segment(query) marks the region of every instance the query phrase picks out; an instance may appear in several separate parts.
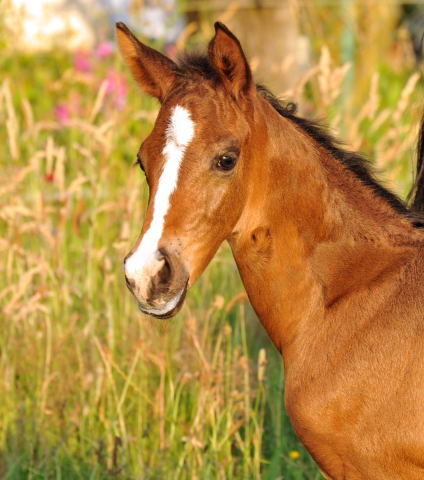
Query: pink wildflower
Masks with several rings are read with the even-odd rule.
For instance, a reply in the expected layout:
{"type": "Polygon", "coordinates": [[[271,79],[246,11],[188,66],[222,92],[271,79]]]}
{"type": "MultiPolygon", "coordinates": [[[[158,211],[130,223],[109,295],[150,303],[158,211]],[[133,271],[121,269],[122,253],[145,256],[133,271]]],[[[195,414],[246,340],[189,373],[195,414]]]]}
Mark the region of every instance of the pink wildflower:
{"type": "Polygon", "coordinates": [[[96,49],[96,56],[101,59],[104,59],[111,55],[114,51],[114,47],[112,43],[107,41],[104,41],[99,44],[96,49]]]}
{"type": "Polygon", "coordinates": [[[106,93],[114,97],[115,105],[120,111],[125,107],[127,96],[128,87],[126,77],[122,75],[114,69],[110,69],[106,78],[107,82],[107,88],[106,93]]]}
{"type": "Polygon", "coordinates": [[[92,64],[89,53],[87,51],[83,50],[77,50],[74,54],[74,69],[79,72],[83,73],[87,73],[91,72],[92,68],[92,64]]]}
{"type": "Polygon", "coordinates": [[[68,106],[65,104],[57,104],[54,109],[54,112],[57,120],[61,125],[66,124],[69,120],[70,116],[70,112],[68,106]]]}

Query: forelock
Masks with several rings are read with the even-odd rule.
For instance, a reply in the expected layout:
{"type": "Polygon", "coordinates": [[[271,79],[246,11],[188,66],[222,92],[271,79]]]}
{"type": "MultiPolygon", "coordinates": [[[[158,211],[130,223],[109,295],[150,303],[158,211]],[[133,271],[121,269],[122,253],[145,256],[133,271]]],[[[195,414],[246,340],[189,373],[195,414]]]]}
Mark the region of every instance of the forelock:
{"type": "Polygon", "coordinates": [[[189,53],[185,52],[180,54],[176,63],[177,67],[176,74],[187,79],[197,79],[201,78],[212,81],[215,85],[220,82],[220,76],[210,61],[207,55],[196,53],[189,53]]]}

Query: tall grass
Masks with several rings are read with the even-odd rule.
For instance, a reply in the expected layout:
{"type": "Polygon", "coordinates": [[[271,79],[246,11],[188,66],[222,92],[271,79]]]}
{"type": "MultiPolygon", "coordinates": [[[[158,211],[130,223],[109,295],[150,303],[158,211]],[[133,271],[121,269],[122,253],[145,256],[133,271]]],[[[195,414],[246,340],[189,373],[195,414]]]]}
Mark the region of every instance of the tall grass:
{"type": "MultiPolygon", "coordinates": [[[[181,313],[172,321],[155,322],[139,314],[123,283],[122,260],[140,231],[148,193],[142,174],[132,166],[139,143],[151,128],[158,105],[142,96],[130,83],[128,96],[120,62],[114,55],[103,61],[89,57],[90,68],[76,67],[71,56],[57,52],[38,56],[14,56],[2,58],[0,68],[4,74],[0,88],[0,363],[0,477],[7,479],[106,479],[110,478],[165,479],[319,479],[320,474],[291,431],[283,406],[283,377],[280,359],[249,308],[230,253],[225,245],[189,295],[181,313]]],[[[379,164],[386,168],[390,181],[402,192],[407,188],[414,136],[416,76],[407,73],[393,81],[390,101],[383,97],[382,81],[376,73],[368,100],[352,121],[347,140],[351,145],[379,154],[379,164]]],[[[335,129],[340,125],[341,91],[347,67],[332,64],[328,51],[323,51],[319,62],[290,94],[306,109],[326,116],[335,129]]]]}

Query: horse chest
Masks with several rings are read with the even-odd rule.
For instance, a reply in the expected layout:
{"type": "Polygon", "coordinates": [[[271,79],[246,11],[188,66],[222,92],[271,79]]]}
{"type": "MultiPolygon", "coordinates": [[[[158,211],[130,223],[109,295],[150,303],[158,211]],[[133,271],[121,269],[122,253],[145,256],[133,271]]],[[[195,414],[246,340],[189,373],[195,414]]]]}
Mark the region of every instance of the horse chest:
{"type": "Polygon", "coordinates": [[[424,434],[421,421],[416,414],[413,422],[408,425],[409,412],[396,403],[391,408],[389,395],[370,391],[363,393],[363,387],[352,381],[341,386],[341,382],[334,378],[332,389],[325,377],[318,374],[304,376],[301,383],[291,382],[290,373],[286,377],[286,408],[296,433],[316,461],[327,478],[334,480],[383,480],[420,479],[424,478],[424,434]],[[407,434],[399,433],[406,429],[407,434]]]}

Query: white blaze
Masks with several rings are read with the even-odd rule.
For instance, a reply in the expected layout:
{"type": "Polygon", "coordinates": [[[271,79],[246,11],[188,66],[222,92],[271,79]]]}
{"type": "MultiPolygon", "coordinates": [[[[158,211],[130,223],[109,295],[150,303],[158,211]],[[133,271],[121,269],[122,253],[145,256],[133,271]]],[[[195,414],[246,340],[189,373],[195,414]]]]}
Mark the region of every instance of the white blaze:
{"type": "Polygon", "coordinates": [[[145,233],[138,247],[126,261],[125,268],[126,275],[130,278],[135,280],[137,284],[141,281],[137,287],[145,297],[149,278],[162,268],[163,262],[159,257],[158,246],[163,230],[166,215],[170,205],[170,199],[177,185],[180,167],[187,147],[194,135],[194,123],[191,119],[190,112],[182,106],[177,105],[172,112],[166,132],[166,143],[163,150],[165,160],[153,204],[153,217],[149,228],[145,233]]]}

